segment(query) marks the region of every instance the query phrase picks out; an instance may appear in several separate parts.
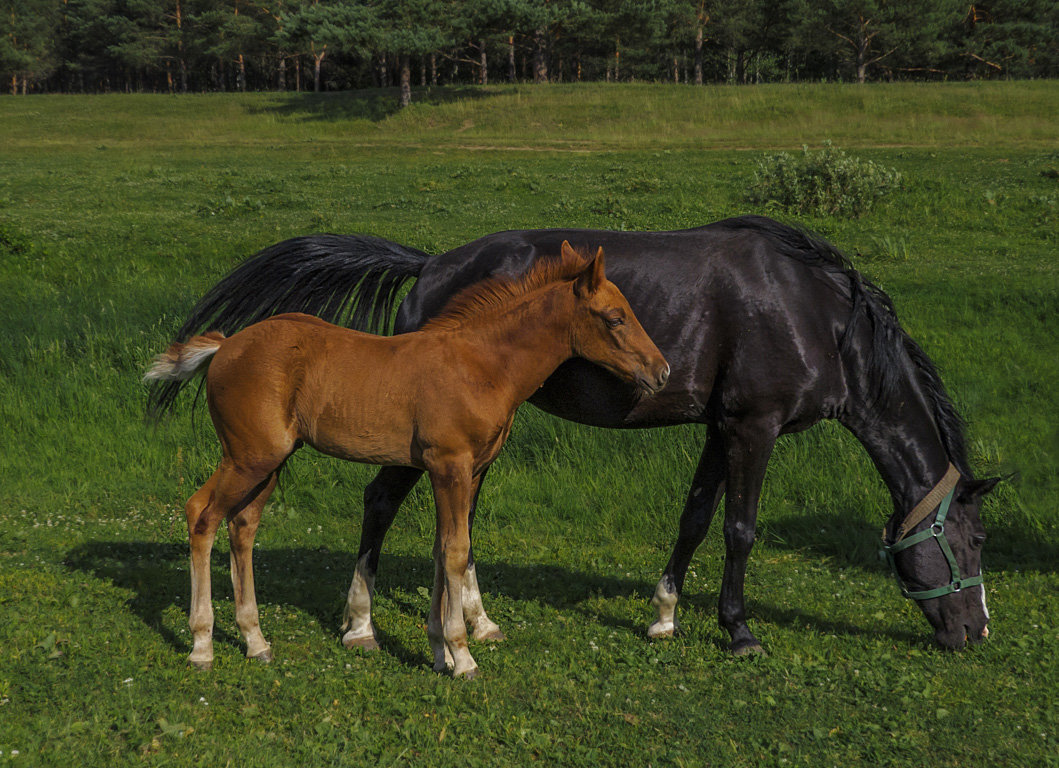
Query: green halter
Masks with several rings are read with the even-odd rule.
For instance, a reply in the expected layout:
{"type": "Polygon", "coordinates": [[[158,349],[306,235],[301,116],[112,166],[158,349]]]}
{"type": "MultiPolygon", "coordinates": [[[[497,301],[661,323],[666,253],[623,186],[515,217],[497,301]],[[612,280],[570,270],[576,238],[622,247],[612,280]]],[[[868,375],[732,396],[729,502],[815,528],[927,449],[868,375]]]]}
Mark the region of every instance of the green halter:
{"type": "Polygon", "coordinates": [[[926,600],[958,592],[964,588],[983,584],[982,574],[962,579],[954,554],[944,534],[944,525],[959,477],[958,472],[950,465],[949,470],[941,481],[913,511],[899,528],[894,542],[888,545],[884,544],[883,550],[903,595],[914,600],[926,600]],[[949,584],[934,589],[911,591],[906,588],[896,567],[894,554],[932,538],[936,540],[949,565],[952,578],[949,584]],[[934,520],[930,527],[910,536],[905,537],[905,532],[917,524],[928,515],[932,506],[933,496],[944,492],[947,486],[948,490],[941,502],[934,520]],[[925,501],[929,506],[919,515],[918,510],[924,506],[925,501]],[[918,515],[920,520],[913,520],[918,515]]]}

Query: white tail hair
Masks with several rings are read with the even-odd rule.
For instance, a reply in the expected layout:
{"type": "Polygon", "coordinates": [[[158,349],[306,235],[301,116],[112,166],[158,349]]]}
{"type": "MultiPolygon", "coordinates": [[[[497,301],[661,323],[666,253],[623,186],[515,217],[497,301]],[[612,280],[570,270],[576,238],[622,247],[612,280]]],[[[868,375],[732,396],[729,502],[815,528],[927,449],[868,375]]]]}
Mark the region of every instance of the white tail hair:
{"type": "Polygon", "coordinates": [[[153,363],[143,378],[144,383],[155,381],[186,381],[206,367],[225,339],[224,335],[218,332],[210,332],[203,335],[193,337],[184,343],[174,343],[163,353],[156,356],[153,363]]]}

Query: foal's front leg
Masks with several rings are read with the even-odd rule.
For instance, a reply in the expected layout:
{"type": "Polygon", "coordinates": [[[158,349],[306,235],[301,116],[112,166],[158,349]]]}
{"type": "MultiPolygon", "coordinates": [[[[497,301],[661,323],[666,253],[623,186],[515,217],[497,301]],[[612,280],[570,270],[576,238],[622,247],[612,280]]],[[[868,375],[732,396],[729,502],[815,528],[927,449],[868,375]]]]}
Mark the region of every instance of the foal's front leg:
{"type": "Polygon", "coordinates": [[[468,561],[470,543],[468,523],[474,485],[470,460],[450,460],[434,463],[429,472],[435,498],[437,521],[435,545],[435,584],[428,624],[428,634],[435,659],[435,670],[446,663],[446,652],[453,662],[453,677],[473,678],[477,673],[477,665],[469,652],[463,606],[463,590],[468,561]]]}

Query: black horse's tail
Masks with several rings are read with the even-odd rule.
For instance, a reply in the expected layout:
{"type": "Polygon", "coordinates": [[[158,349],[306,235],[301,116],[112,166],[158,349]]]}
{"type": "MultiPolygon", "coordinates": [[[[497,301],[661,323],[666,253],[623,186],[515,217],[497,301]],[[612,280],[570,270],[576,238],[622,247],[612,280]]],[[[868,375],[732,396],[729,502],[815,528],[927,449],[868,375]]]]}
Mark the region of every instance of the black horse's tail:
{"type": "MultiPolygon", "coordinates": [[[[229,335],[244,327],[274,315],[289,312],[305,312],[331,322],[370,332],[389,332],[401,288],[410,278],[418,277],[430,254],[380,238],[362,235],[313,235],[289,239],[264,249],[241,264],[219,282],[200,300],[176,334],[176,341],[182,342],[195,335],[214,330],[229,335]]],[[[170,410],[186,381],[155,381],[150,384],[147,410],[149,418],[158,419],[170,410]]]]}

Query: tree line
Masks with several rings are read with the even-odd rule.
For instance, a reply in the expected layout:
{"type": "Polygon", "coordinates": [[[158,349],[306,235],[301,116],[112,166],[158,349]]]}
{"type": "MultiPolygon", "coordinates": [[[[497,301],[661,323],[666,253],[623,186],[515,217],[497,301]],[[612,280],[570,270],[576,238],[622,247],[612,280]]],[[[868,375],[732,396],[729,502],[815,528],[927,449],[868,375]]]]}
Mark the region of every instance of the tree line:
{"type": "Polygon", "coordinates": [[[171,92],[273,90],[337,90],[398,85],[405,104],[412,85],[465,84],[524,81],[641,80],[697,84],[790,81],[855,81],[908,79],[1038,78],[1059,76],[1059,4],[1052,0],[986,0],[981,5],[963,0],[0,0],[0,76],[11,94],[47,92],[171,92]]]}

